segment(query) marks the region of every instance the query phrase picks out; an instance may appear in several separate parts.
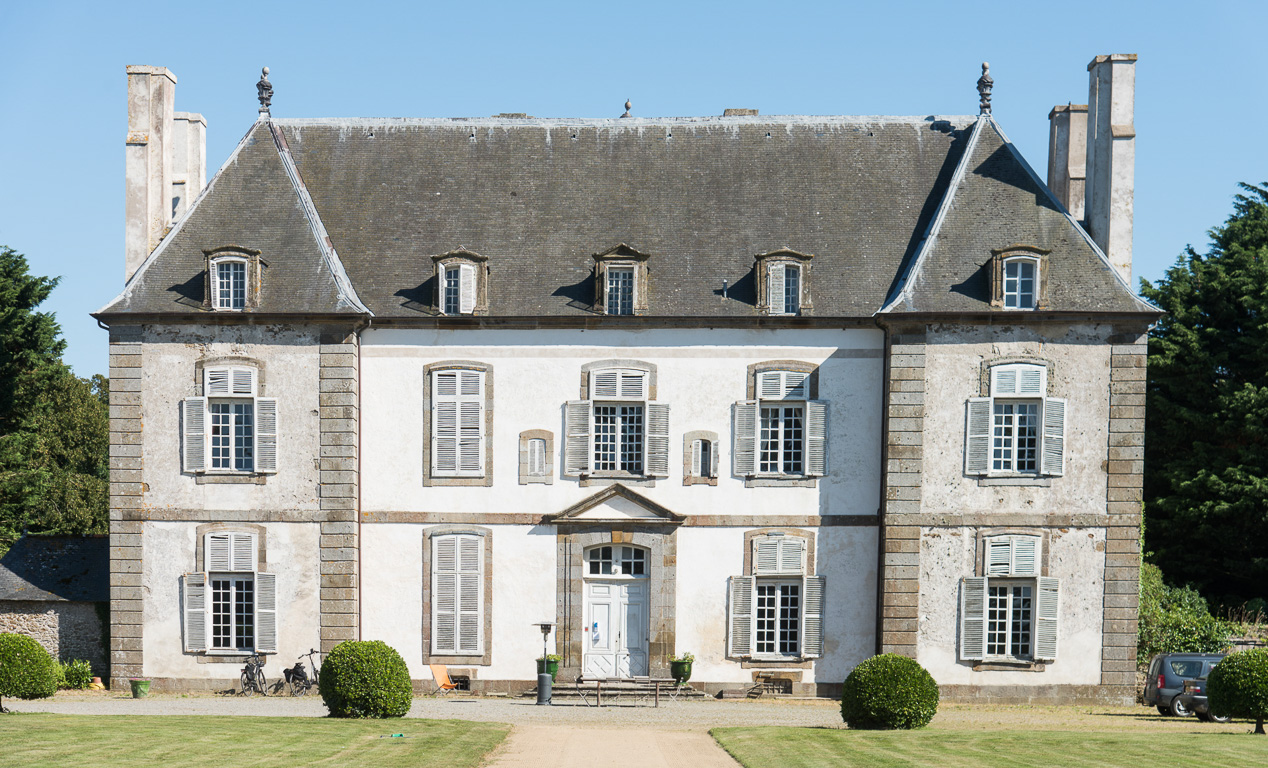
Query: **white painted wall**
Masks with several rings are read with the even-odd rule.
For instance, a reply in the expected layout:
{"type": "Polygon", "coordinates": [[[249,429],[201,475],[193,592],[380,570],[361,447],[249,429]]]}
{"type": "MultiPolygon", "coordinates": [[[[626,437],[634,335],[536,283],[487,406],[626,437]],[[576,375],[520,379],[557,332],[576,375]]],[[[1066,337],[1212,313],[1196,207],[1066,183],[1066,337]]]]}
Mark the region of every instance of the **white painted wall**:
{"type": "MultiPolygon", "coordinates": [[[[213,655],[204,656],[209,663],[199,663],[200,654],[187,654],[183,652],[181,576],[196,569],[196,532],[199,522],[146,522],[143,528],[142,540],[145,593],[145,620],[142,632],[145,650],[143,667],[146,677],[201,678],[237,678],[242,668],[239,655],[231,662],[216,662],[213,655]]],[[[269,679],[280,679],[283,668],[293,666],[300,654],[320,645],[319,624],[318,525],[307,523],[269,523],[265,526],[268,571],[277,574],[278,655],[269,655],[265,671],[269,679]]]]}

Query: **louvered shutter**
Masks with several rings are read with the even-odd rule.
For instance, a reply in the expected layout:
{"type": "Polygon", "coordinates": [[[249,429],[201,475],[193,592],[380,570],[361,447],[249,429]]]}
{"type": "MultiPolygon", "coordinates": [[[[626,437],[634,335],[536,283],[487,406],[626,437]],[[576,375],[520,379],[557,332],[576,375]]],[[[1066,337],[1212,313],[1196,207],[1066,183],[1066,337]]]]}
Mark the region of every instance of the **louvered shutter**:
{"type": "Polygon", "coordinates": [[[485,372],[469,370],[444,370],[433,372],[432,397],[432,472],[438,475],[482,476],[484,472],[484,450],[485,420],[483,396],[485,372]]]}
{"type": "Polygon", "coordinates": [[[256,535],[245,533],[229,533],[232,561],[230,569],[235,572],[251,572],[256,570],[257,566],[256,556],[257,552],[256,535]]]}
{"type": "Polygon", "coordinates": [[[592,399],[614,399],[618,397],[620,392],[620,372],[615,369],[608,369],[591,372],[591,381],[590,394],[592,399]]]}
{"type": "Polygon", "coordinates": [[[206,442],[205,438],[206,410],[206,397],[195,397],[183,400],[181,405],[182,417],[182,457],[185,472],[198,473],[206,470],[206,442]]]}
{"type": "Polygon", "coordinates": [[[706,476],[715,478],[718,476],[719,458],[719,445],[717,441],[709,441],[709,449],[708,456],[709,458],[708,475],[706,476]]]}
{"type": "Polygon", "coordinates": [[[989,473],[991,454],[991,425],[992,399],[979,397],[968,400],[967,417],[965,461],[965,475],[983,475],[989,473]]]}
{"type": "Polygon", "coordinates": [[[661,403],[649,403],[646,407],[648,416],[647,420],[648,430],[646,440],[646,460],[647,474],[652,476],[665,477],[669,476],[669,405],[661,403]]]}
{"type": "Polygon", "coordinates": [[[735,403],[733,413],[733,473],[738,476],[752,476],[756,470],[756,445],[759,416],[758,411],[758,403],[754,401],[742,401],[735,403]]]}
{"type": "Polygon", "coordinates": [[[457,631],[457,593],[458,589],[457,576],[457,536],[438,536],[433,539],[432,594],[432,653],[456,653],[457,631]]]}
{"type": "Polygon", "coordinates": [[[255,471],[262,473],[277,473],[277,439],[278,435],[277,414],[277,398],[256,398],[255,471]]]}
{"type": "Polygon", "coordinates": [[[1043,397],[1046,393],[1046,370],[1045,366],[1026,364],[1010,364],[991,367],[991,395],[995,397],[1043,397]]]}
{"type": "Polygon", "coordinates": [[[1037,582],[1037,601],[1035,639],[1035,661],[1055,661],[1058,648],[1059,613],[1059,601],[1060,579],[1048,577],[1038,577],[1037,582]]]}
{"type": "Polygon", "coordinates": [[[455,474],[458,468],[458,404],[454,401],[445,400],[436,402],[434,408],[432,463],[434,472],[438,474],[455,474]]]}
{"type": "Polygon", "coordinates": [[[1060,477],[1064,472],[1064,447],[1066,400],[1059,398],[1046,398],[1044,402],[1043,419],[1042,474],[1060,477]]]}
{"type": "Polygon", "coordinates": [[[802,657],[818,658],[823,655],[823,607],[826,582],[824,576],[807,576],[804,580],[803,592],[804,598],[803,607],[804,631],[802,649],[802,657]]]}
{"type": "Polygon", "coordinates": [[[784,399],[785,390],[784,371],[768,371],[758,374],[758,399],[763,400],[780,400],[784,399]]]}
{"type": "Polygon", "coordinates": [[[785,274],[782,264],[770,264],[767,269],[768,297],[769,313],[774,314],[785,314],[785,274]]]}
{"type": "Polygon", "coordinates": [[[469,401],[459,402],[458,419],[458,471],[463,474],[482,475],[482,464],[484,423],[481,403],[469,401]]]}
{"type": "Polygon", "coordinates": [[[232,396],[251,396],[256,393],[257,377],[257,372],[255,368],[248,367],[228,366],[230,367],[208,367],[204,369],[204,395],[209,397],[232,396]]]}
{"type": "Polygon", "coordinates": [[[960,624],[960,659],[965,660],[981,660],[985,657],[986,607],[987,577],[969,577],[961,580],[960,624]]]}
{"type": "Polygon", "coordinates": [[[230,394],[231,368],[212,368],[204,368],[204,396],[226,396],[230,394]]]}
{"type": "Polygon", "coordinates": [[[278,644],[277,601],[276,575],[269,573],[257,573],[255,581],[256,617],[256,629],[255,650],[259,653],[276,653],[278,644]]]}
{"type": "Polygon", "coordinates": [[[232,534],[226,533],[210,533],[205,536],[204,543],[204,567],[209,572],[229,572],[233,570],[233,561],[232,534]]]}
{"type": "Polygon", "coordinates": [[[1013,550],[1011,537],[1004,536],[990,538],[986,540],[987,558],[985,572],[986,576],[1008,576],[1012,570],[1012,554],[1013,550]]]}
{"type": "Polygon", "coordinates": [[[577,476],[588,473],[590,468],[591,448],[591,429],[592,401],[586,400],[570,401],[565,404],[565,420],[564,475],[577,476]]]}
{"type": "Polygon", "coordinates": [[[732,658],[746,657],[752,655],[753,593],[754,579],[750,576],[733,576],[728,579],[729,600],[728,605],[729,617],[728,656],[732,658]]]}
{"type": "Polygon", "coordinates": [[[1015,576],[1038,576],[1038,552],[1039,538],[1034,536],[1012,536],[1011,540],[1012,560],[1011,573],[1015,576]]]}
{"type": "Polygon", "coordinates": [[[701,462],[702,456],[702,440],[698,439],[692,441],[691,448],[691,454],[690,475],[694,477],[702,477],[706,476],[701,462]]]}
{"type": "Polygon", "coordinates": [[[777,537],[779,553],[779,562],[778,569],[781,574],[803,574],[805,569],[806,539],[793,536],[777,537]]]}
{"type": "Polygon", "coordinates": [[[461,264],[459,268],[459,314],[472,314],[476,303],[476,275],[475,266],[468,264],[461,264]]]}
{"type": "Polygon", "coordinates": [[[249,368],[232,368],[230,371],[231,380],[230,385],[232,394],[245,396],[254,395],[256,390],[256,373],[255,369],[249,368]]]}
{"type": "Polygon", "coordinates": [[[642,371],[621,371],[619,396],[623,399],[638,400],[647,400],[647,373],[642,371]]]}
{"type": "Polygon", "coordinates": [[[753,562],[752,572],[756,575],[775,575],[780,573],[780,543],[784,537],[770,536],[758,536],[753,539],[753,562]]]}
{"type": "Polygon", "coordinates": [[[206,573],[188,573],[183,575],[184,607],[183,611],[185,651],[191,653],[207,651],[207,629],[206,573]]]}
{"type": "Polygon", "coordinates": [[[528,439],[527,452],[527,474],[532,477],[540,477],[546,475],[546,440],[539,438],[528,439]]]}
{"type": "Polygon", "coordinates": [[[458,597],[457,601],[458,617],[457,651],[463,653],[480,653],[482,636],[482,580],[481,575],[482,541],[479,537],[469,536],[458,536],[458,597]]]}
{"type": "Polygon", "coordinates": [[[823,476],[826,472],[826,462],[828,407],[827,401],[810,401],[806,403],[807,411],[806,450],[806,475],[811,476],[823,476]]]}

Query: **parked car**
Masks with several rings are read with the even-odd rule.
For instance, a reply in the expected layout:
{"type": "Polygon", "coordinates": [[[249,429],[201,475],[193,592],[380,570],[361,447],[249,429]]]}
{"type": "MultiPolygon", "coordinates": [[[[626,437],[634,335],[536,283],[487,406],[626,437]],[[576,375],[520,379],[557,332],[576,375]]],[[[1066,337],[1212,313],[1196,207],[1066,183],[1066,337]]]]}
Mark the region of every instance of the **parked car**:
{"type": "Polygon", "coordinates": [[[1202,707],[1204,720],[1210,718],[1205,691],[1206,677],[1212,669],[1226,654],[1172,653],[1155,655],[1149,665],[1143,698],[1146,706],[1155,706],[1161,714],[1185,717],[1194,714],[1198,706],[1202,707]],[[1201,681],[1189,693],[1185,693],[1185,681],[1201,681]]]}
{"type": "MultiPolygon", "coordinates": [[[[1193,711],[1200,720],[1211,722],[1223,723],[1231,721],[1231,716],[1217,716],[1210,711],[1208,699],[1206,694],[1207,678],[1204,676],[1195,680],[1185,680],[1184,685],[1184,691],[1176,698],[1182,701],[1182,705],[1193,711]]],[[[1211,666],[1215,666],[1214,662],[1211,666]]]]}

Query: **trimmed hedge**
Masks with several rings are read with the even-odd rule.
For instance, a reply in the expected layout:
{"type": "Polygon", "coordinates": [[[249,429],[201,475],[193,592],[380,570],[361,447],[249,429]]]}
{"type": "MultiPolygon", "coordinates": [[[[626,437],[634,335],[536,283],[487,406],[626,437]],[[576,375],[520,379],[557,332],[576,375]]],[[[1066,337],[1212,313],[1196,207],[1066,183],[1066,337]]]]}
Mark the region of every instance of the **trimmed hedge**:
{"type": "Polygon", "coordinates": [[[93,677],[90,663],[85,660],[71,660],[59,663],[59,678],[58,685],[59,689],[69,689],[80,690],[87,689],[91,682],[93,677]]]}
{"type": "Polygon", "coordinates": [[[1246,718],[1256,721],[1256,733],[1264,734],[1264,722],[1268,717],[1268,650],[1255,649],[1229,654],[1209,673],[1207,690],[1211,712],[1217,715],[1246,718]]]}
{"type": "Polygon", "coordinates": [[[895,654],[885,654],[870,658],[857,666],[846,679],[843,686],[841,710],[843,719],[851,729],[912,729],[925,727],[936,714],[939,698],[938,686],[930,674],[915,660],[895,654]]]}
{"type": "Polygon", "coordinates": [[[381,641],[344,641],[331,651],[320,670],[319,691],[332,717],[377,718],[402,717],[409,711],[413,695],[411,682],[407,666],[397,651],[381,641]]]}
{"type": "Polygon", "coordinates": [[[6,696],[23,699],[45,698],[54,695],[61,677],[60,667],[48,652],[35,640],[25,635],[0,633],[0,697],[6,696]]]}

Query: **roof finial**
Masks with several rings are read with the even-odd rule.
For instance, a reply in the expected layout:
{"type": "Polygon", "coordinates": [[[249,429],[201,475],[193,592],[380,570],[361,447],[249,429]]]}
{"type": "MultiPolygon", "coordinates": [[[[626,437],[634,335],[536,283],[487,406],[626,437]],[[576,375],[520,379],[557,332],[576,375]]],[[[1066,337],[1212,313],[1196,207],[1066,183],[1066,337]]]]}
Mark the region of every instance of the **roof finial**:
{"type": "Polygon", "coordinates": [[[977,82],[977,89],[980,95],[980,114],[991,114],[991,94],[993,86],[993,80],[989,73],[989,62],[982,62],[982,75],[977,82]]]}
{"type": "Polygon", "coordinates": [[[257,83],[258,99],[261,105],[258,111],[263,115],[270,115],[270,108],[273,91],[273,86],[268,80],[269,69],[267,66],[262,68],[262,74],[261,78],[257,83]]]}
{"type": "Polygon", "coordinates": [[[632,103],[628,98],[625,104],[625,112],[619,117],[626,118],[632,117],[631,116],[632,103]]]}

